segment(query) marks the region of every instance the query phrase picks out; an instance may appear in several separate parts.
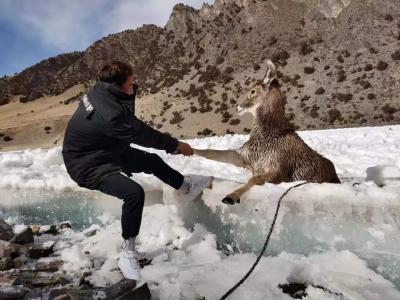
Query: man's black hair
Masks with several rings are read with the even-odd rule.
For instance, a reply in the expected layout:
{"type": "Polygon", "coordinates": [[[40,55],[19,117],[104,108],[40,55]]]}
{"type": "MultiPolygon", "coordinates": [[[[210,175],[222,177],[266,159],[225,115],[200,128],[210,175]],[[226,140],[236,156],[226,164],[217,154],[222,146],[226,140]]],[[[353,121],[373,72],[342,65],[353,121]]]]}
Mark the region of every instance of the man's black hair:
{"type": "Polygon", "coordinates": [[[121,87],[126,81],[127,80],[129,76],[133,75],[133,70],[131,66],[130,65],[123,62],[115,60],[107,64],[100,70],[98,78],[99,80],[110,83],[114,83],[121,87]]]}

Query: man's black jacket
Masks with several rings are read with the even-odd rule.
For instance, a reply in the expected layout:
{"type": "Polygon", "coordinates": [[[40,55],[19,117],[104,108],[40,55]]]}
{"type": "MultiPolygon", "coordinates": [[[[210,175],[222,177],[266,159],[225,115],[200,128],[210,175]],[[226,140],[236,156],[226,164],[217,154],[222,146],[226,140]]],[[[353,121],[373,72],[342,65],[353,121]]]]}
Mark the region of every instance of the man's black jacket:
{"type": "Polygon", "coordinates": [[[156,148],[171,153],[175,151],[179,142],[170,136],[153,129],[135,117],[135,96],[125,94],[118,87],[100,80],[83,98],[71,119],[66,129],[62,153],[67,171],[73,180],[80,186],[95,190],[103,178],[111,174],[120,173],[122,169],[119,163],[119,158],[131,143],[146,147],[156,148]]]}

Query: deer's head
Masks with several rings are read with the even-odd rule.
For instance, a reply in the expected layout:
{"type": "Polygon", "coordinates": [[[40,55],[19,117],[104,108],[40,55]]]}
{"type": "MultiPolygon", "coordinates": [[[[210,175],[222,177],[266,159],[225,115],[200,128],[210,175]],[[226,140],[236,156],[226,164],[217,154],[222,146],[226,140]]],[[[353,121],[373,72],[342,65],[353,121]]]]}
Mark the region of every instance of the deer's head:
{"type": "Polygon", "coordinates": [[[272,61],[268,60],[267,65],[267,69],[266,74],[263,80],[258,82],[252,87],[243,101],[237,107],[239,116],[247,113],[251,113],[256,118],[256,113],[259,107],[263,106],[268,107],[269,103],[265,103],[269,100],[268,99],[267,95],[269,92],[270,87],[274,80],[276,80],[276,68],[272,61]]]}

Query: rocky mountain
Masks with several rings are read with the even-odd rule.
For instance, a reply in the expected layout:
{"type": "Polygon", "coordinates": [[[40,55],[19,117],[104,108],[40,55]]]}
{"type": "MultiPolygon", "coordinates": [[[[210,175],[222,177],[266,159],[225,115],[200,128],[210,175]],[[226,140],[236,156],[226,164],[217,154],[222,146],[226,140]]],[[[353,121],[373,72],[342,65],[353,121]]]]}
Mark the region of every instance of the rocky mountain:
{"type": "MultiPolygon", "coordinates": [[[[279,77],[288,98],[287,114],[300,129],[310,129],[388,124],[400,122],[400,7],[397,0],[216,0],[213,5],[204,4],[199,10],[180,4],[175,6],[168,22],[164,28],[150,25],[108,36],[96,42],[85,51],[65,54],[41,62],[12,77],[0,79],[0,120],[2,108],[19,101],[27,105],[58,94],[52,109],[59,106],[74,106],[79,97],[96,77],[97,72],[103,63],[112,59],[119,59],[131,63],[139,76],[142,89],[137,105],[138,114],[151,125],[180,137],[247,132],[251,126],[249,119],[236,117],[235,107],[254,82],[263,78],[266,60],[270,59],[277,64],[279,77]]],[[[66,120],[73,109],[67,109],[67,114],[57,114],[66,120]]],[[[6,132],[12,128],[0,125],[0,131],[6,132]]]]}

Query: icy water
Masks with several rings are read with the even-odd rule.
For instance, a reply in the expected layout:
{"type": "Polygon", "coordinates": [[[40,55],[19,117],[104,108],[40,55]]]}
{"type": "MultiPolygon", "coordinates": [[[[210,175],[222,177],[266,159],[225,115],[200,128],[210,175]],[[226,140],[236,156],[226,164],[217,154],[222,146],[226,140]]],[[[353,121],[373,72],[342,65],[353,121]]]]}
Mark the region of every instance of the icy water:
{"type": "MultiPolygon", "coordinates": [[[[275,255],[284,252],[306,255],[324,252],[330,250],[349,250],[367,262],[369,267],[395,284],[400,290],[400,239],[398,228],[400,228],[400,217],[399,188],[381,188],[369,183],[364,183],[359,186],[353,186],[349,184],[343,184],[332,189],[333,185],[312,185],[299,190],[294,190],[285,198],[280,210],[274,231],[266,255],[275,255]]],[[[286,188],[281,186],[256,187],[243,198],[241,205],[229,206],[220,204],[227,186],[231,184],[233,191],[237,184],[226,182],[215,182],[212,190],[206,190],[202,200],[195,203],[179,203],[173,200],[170,189],[166,188],[164,200],[176,204],[187,227],[192,227],[197,223],[203,224],[208,230],[217,235],[217,240],[221,247],[229,251],[242,253],[251,252],[258,253],[262,247],[271,224],[276,209],[277,201],[286,188]]]]}
{"type": "MultiPolygon", "coordinates": [[[[102,224],[110,218],[119,218],[121,211],[122,201],[116,198],[110,197],[94,191],[85,191],[69,189],[61,191],[53,190],[40,190],[34,189],[22,190],[0,189],[0,216],[13,224],[30,224],[51,225],[67,221],[71,222],[73,230],[81,230],[89,227],[93,224],[102,224]]],[[[161,196],[161,192],[148,192],[146,195],[146,205],[150,205],[162,201],[161,196]]]]}
{"type": "MultiPolygon", "coordinates": [[[[294,199],[308,196],[298,194],[288,198],[282,207],[279,218],[266,255],[275,255],[284,252],[308,255],[334,249],[351,251],[364,260],[369,267],[393,283],[400,291],[400,237],[396,228],[400,227],[400,211],[397,205],[370,206],[356,205],[354,200],[348,206],[341,203],[333,205],[311,199],[309,205],[302,206],[294,199]]],[[[49,225],[67,221],[71,222],[73,229],[80,230],[87,228],[94,224],[102,224],[120,216],[122,201],[97,192],[69,189],[61,191],[1,189],[0,215],[12,224],[36,224],[49,225]]],[[[280,189],[272,190],[266,197],[271,199],[271,203],[267,205],[254,202],[260,198],[259,191],[251,192],[243,204],[234,207],[220,206],[218,199],[220,198],[218,187],[222,183],[216,183],[212,190],[206,190],[202,199],[194,203],[175,203],[187,228],[193,228],[196,223],[204,225],[208,230],[216,235],[219,246],[226,251],[238,253],[252,252],[257,253],[262,246],[276,206],[275,196],[280,193],[280,189]]],[[[146,192],[146,205],[175,201],[171,195],[171,190],[167,188],[162,191],[146,192]]],[[[343,191],[336,190],[338,197],[343,197],[343,191]]],[[[360,195],[362,189],[354,193],[360,195]]],[[[348,200],[352,197],[349,193],[348,200]]]]}

